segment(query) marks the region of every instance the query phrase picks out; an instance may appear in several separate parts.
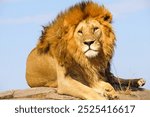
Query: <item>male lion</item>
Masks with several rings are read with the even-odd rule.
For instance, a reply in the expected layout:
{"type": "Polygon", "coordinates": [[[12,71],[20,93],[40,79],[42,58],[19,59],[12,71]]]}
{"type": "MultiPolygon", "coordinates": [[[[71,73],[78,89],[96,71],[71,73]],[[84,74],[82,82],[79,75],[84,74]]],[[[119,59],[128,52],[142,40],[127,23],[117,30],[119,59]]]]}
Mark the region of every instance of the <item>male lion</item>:
{"type": "Polygon", "coordinates": [[[91,1],[89,2],[83,2],[75,5],[59,15],[51,24],[44,28],[41,36],[36,48],[32,50],[27,60],[26,77],[28,83],[30,87],[57,87],[58,94],[66,94],[83,99],[101,99],[114,98],[116,93],[113,87],[114,84],[128,85],[130,81],[130,86],[135,87],[143,86],[145,82],[143,79],[136,79],[128,80],[120,79],[114,76],[110,71],[110,63],[114,52],[115,40],[115,35],[111,26],[112,16],[110,12],[102,6],[101,6],[91,1]]]}

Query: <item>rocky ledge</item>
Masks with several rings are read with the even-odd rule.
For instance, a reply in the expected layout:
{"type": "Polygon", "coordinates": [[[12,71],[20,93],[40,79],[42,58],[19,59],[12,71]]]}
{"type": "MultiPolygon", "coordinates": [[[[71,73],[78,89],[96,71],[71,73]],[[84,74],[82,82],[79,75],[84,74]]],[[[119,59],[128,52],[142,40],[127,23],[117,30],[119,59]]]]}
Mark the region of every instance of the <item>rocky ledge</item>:
{"type": "MultiPolygon", "coordinates": [[[[79,98],[71,97],[73,96],[63,95],[59,95],[56,90],[55,88],[41,87],[37,87],[39,88],[32,88],[21,90],[11,90],[3,92],[0,92],[0,98],[1,100],[8,99],[12,99],[14,100],[19,99],[23,99],[28,100],[28,99],[32,100],[36,99],[45,100],[79,100],[79,98]]],[[[119,91],[117,92],[119,96],[119,99],[122,100],[150,100],[150,90],[143,89],[139,89],[135,91],[128,90],[124,91],[119,91]]]]}

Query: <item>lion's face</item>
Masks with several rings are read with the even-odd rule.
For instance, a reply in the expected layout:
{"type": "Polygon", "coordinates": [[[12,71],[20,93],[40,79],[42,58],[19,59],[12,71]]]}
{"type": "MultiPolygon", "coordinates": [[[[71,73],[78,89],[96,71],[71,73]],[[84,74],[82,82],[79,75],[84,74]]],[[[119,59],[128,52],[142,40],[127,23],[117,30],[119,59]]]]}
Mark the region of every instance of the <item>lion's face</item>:
{"type": "Polygon", "coordinates": [[[79,47],[81,47],[82,52],[84,53],[86,57],[91,58],[93,58],[97,56],[101,47],[100,41],[101,41],[102,36],[102,32],[100,23],[96,20],[92,19],[87,19],[85,20],[84,20],[78,24],[75,30],[74,37],[79,47]]]}

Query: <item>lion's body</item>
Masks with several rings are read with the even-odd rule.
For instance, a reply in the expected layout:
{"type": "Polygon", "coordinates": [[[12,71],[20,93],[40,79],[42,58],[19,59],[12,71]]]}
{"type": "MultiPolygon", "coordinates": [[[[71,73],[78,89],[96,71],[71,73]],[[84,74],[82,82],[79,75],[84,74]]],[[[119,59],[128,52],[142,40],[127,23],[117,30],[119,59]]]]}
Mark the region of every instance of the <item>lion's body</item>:
{"type": "Polygon", "coordinates": [[[53,23],[48,26],[44,28],[44,31],[37,46],[30,54],[28,58],[27,63],[26,78],[29,86],[34,87],[46,86],[53,87],[58,87],[58,93],[71,95],[85,99],[106,99],[102,96],[99,96],[98,93],[104,94],[107,93],[107,95],[111,96],[115,94],[114,88],[112,87],[110,83],[114,83],[114,78],[110,72],[110,65],[111,59],[113,55],[115,43],[115,36],[110,23],[112,18],[110,12],[103,7],[96,4],[92,2],[83,2],[80,4],[78,4],[63,13],[61,13],[53,23]]]}

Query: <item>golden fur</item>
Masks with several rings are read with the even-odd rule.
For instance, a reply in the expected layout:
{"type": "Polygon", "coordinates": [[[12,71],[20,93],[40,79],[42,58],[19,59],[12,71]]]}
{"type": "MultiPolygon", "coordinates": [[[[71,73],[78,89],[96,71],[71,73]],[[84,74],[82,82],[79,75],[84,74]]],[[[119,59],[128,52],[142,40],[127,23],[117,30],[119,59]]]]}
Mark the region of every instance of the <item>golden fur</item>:
{"type": "MultiPolygon", "coordinates": [[[[106,69],[107,65],[107,63],[111,58],[113,54],[114,49],[115,37],[113,31],[109,22],[111,22],[112,17],[110,13],[103,7],[96,4],[92,2],[89,2],[85,3],[79,4],[72,7],[67,11],[59,15],[55,21],[49,26],[45,28],[45,31],[42,36],[40,42],[37,47],[40,52],[46,52],[48,51],[51,55],[56,57],[57,61],[61,63],[58,64],[63,64],[67,67],[72,67],[72,63],[70,63],[75,61],[69,59],[71,59],[71,58],[75,60],[78,64],[82,65],[84,69],[87,67],[87,73],[89,77],[93,77],[95,74],[95,77],[99,78],[99,76],[96,76],[96,72],[98,72],[96,68],[91,69],[91,67],[94,67],[80,51],[76,51],[79,47],[77,46],[73,36],[76,26],[83,20],[91,17],[91,18],[96,20],[103,25],[103,34],[104,38],[101,43],[103,44],[102,47],[103,52],[99,54],[104,57],[100,59],[102,65],[99,65],[105,67],[102,69],[106,69]],[[106,16],[108,18],[105,20],[106,16]],[[71,57],[73,57],[74,54],[74,58],[71,57]]],[[[94,63],[97,64],[99,63],[94,63]]]]}
{"type": "Polygon", "coordinates": [[[104,95],[108,98],[114,98],[115,94],[115,91],[112,85],[115,77],[110,73],[110,62],[113,55],[115,43],[115,36],[111,25],[112,17],[111,13],[107,9],[102,6],[100,6],[96,3],[92,2],[82,2],[70,8],[64,12],[58,15],[58,16],[49,26],[45,27],[41,37],[36,47],[30,54],[27,61],[27,65],[26,76],[28,84],[32,87],[46,86],[53,87],[58,87],[58,93],[62,94],[66,94],[70,95],[84,99],[105,99],[104,95]],[[91,48],[91,50],[87,50],[87,48],[91,48]],[[97,94],[100,93],[101,95],[97,94]]]}

